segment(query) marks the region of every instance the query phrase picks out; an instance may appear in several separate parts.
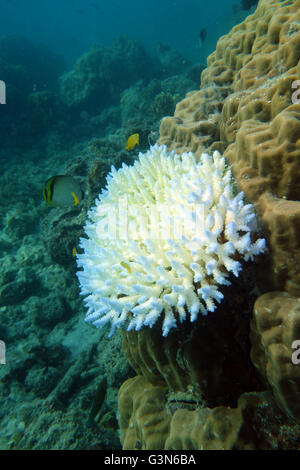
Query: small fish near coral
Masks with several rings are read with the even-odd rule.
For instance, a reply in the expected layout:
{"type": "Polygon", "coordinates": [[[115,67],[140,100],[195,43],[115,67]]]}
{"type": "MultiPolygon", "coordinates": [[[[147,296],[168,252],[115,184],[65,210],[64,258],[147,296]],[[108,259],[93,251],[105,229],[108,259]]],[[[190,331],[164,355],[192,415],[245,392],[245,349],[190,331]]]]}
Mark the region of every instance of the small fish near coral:
{"type": "Polygon", "coordinates": [[[128,150],[132,150],[137,145],[139,145],[139,135],[140,134],[136,133],[128,137],[125,148],[128,150]]]}
{"type": "Polygon", "coordinates": [[[83,198],[83,192],[79,182],[71,176],[65,175],[57,175],[53,176],[46,181],[42,189],[42,195],[44,200],[50,205],[54,207],[66,207],[77,206],[83,198]]]}
{"type": "Polygon", "coordinates": [[[200,31],[199,36],[199,47],[203,47],[202,46],[206,38],[207,34],[207,30],[204,28],[203,27],[200,31]]]}

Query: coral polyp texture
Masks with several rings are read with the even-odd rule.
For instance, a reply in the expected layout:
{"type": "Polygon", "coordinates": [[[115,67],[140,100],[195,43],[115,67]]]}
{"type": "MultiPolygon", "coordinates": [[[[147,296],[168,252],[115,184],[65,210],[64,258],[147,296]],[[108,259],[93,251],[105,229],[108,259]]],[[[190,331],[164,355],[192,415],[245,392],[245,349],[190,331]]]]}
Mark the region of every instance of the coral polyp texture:
{"type": "Polygon", "coordinates": [[[199,314],[206,315],[214,310],[223,297],[221,287],[230,284],[230,275],[238,276],[242,267],[241,263],[264,251],[265,239],[257,239],[254,243],[250,237],[256,226],[253,206],[243,202],[243,193],[234,191],[231,172],[223,157],[216,150],[211,156],[203,152],[199,162],[191,151],[179,155],[163,146],[156,145],[144,154],[139,153],[139,158],[130,168],[124,164],[118,171],[113,167],[107,179],[107,185],[96,201],[96,206],[89,211],[85,231],[88,238],[81,238],[80,245],[84,252],[77,257],[78,268],[83,268],[77,273],[87,308],[86,320],[98,327],[110,322],[112,335],[116,327],[126,326],[128,330],[139,330],[144,326],[152,327],[160,318],[162,322],[162,335],[167,336],[170,330],[188,318],[192,322],[196,320],[199,314]]]}

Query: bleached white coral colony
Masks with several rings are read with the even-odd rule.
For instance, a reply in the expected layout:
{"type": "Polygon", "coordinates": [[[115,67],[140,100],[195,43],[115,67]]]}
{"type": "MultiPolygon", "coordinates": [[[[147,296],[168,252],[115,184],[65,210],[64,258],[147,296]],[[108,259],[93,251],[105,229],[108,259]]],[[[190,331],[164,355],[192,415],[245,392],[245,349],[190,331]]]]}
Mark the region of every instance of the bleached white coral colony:
{"type": "Polygon", "coordinates": [[[110,335],[118,326],[138,330],[145,326],[152,327],[161,317],[163,336],[187,318],[193,323],[201,312],[203,316],[214,310],[223,297],[220,286],[230,284],[229,278],[230,272],[237,276],[242,267],[240,261],[247,260],[264,251],[265,239],[259,239],[253,244],[249,235],[255,228],[255,216],[252,204],[244,205],[242,192],[233,195],[231,172],[219,152],[215,151],[212,156],[203,153],[198,163],[193,153],[184,153],[180,156],[156,144],[145,154],[139,154],[139,158],[130,168],[124,164],[118,171],[113,167],[107,178],[107,185],[88,214],[85,231],[88,238],[81,238],[80,245],[84,253],[77,255],[78,277],[88,310],[85,319],[98,327],[107,323],[111,325],[110,335]]]}

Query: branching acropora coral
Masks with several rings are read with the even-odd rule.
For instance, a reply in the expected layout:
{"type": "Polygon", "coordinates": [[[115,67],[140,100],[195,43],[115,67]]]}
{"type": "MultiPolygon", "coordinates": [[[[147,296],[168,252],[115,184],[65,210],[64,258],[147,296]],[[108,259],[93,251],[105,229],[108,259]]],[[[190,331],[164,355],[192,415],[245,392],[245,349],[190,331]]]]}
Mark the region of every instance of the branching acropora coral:
{"type": "Polygon", "coordinates": [[[253,243],[249,234],[256,229],[254,209],[251,204],[244,204],[242,191],[235,196],[232,185],[232,176],[224,158],[216,151],[212,156],[203,153],[198,163],[193,153],[184,153],[180,156],[167,150],[165,146],[154,145],[146,154],[139,154],[139,158],[130,168],[124,164],[118,171],[113,167],[107,178],[107,185],[88,214],[85,230],[87,237],[79,241],[84,253],[77,255],[78,275],[82,294],[88,309],[86,319],[98,327],[110,322],[112,335],[116,327],[139,330],[144,326],[151,327],[162,317],[162,336],[168,335],[169,331],[188,318],[194,323],[200,312],[203,316],[214,310],[223,298],[221,286],[230,284],[229,274],[239,275],[242,260],[247,261],[265,250],[265,239],[258,239],[253,243]]]}

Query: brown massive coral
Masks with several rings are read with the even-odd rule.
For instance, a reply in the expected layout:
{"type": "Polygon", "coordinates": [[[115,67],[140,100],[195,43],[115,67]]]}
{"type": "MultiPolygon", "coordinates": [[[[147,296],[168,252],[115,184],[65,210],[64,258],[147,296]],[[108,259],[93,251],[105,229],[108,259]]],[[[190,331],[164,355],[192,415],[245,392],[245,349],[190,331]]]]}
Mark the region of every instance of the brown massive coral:
{"type": "MultiPolygon", "coordinates": [[[[300,143],[300,104],[296,103],[295,87],[300,79],[300,0],[286,1],[260,0],[256,12],[218,41],[216,50],[208,59],[208,66],[202,73],[200,90],[188,93],[185,99],[177,104],[174,116],[162,120],[159,142],[180,153],[191,149],[199,158],[203,150],[221,149],[231,166],[238,185],[255,206],[260,217],[260,228],[267,240],[268,250],[263,265],[253,267],[252,277],[257,278],[257,285],[250,294],[242,291],[243,302],[227,303],[206,325],[198,324],[198,329],[183,333],[189,342],[182,357],[182,336],[174,341],[157,340],[154,332],[126,334],[124,338],[124,352],[139,375],[122,386],[119,396],[121,435],[124,448],[225,449],[299,448],[300,397],[300,367],[291,362],[293,340],[300,339],[300,143]],[[256,300],[251,326],[251,359],[258,372],[258,377],[249,369],[249,376],[237,385],[236,363],[233,367],[223,367],[226,362],[233,363],[233,355],[228,354],[228,348],[243,351],[237,358],[246,368],[249,331],[244,323],[247,306],[251,308],[253,296],[260,291],[265,293],[256,300]],[[242,319],[243,341],[235,328],[240,314],[242,319]],[[229,370],[232,370],[232,400],[228,398],[229,370]],[[228,330],[224,333],[224,318],[226,307],[232,313],[228,317],[228,330]],[[227,347],[213,349],[223,339],[227,347]],[[201,357],[188,353],[196,350],[201,357]]],[[[230,294],[238,299],[240,285],[236,284],[230,294]]]]}
{"type": "Polygon", "coordinates": [[[300,296],[300,202],[300,104],[293,103],[292,96],[295,90],[292,86],[295,81],[300,79],[300,0],[287,1],[261,0],[255,13],[218,41],[216,50],[208,59],[208,66],[202,73],[200,90],[189,93],[185,99],[177,105],[174,117],[165,118],[162,123],[160,142],[180,152],[189,149],[200,155],[204,148],[222,148],[240,187],[251,201],[255,203],[264,223],[264,229],[268,234],[270,253],[268,272],[268,290],[283,289],[296,296],[300,296]]]}
{"type": "Polygon", "coordinates": [[[175,450],[265,450],[277,448],[286,450],[298,448],[299,442],[300,426],[295,426],[285,418],[279,410],[274,414],[275,404],[271,393],[267,391],[263,392],[251,392],[241,395],[236,408],[220,406],[212,408],[204,407],[189,409],[182,403],[172,408],[172,404],[168,398],[168,391],[167,387],[154,386],[141,376],[137,376],[126,381],[122,386],[119,393],[119,403],[121,434],[121,439],[124,449],[133,449],[154,450],[158,449],[175,450]]]}

